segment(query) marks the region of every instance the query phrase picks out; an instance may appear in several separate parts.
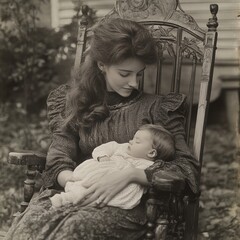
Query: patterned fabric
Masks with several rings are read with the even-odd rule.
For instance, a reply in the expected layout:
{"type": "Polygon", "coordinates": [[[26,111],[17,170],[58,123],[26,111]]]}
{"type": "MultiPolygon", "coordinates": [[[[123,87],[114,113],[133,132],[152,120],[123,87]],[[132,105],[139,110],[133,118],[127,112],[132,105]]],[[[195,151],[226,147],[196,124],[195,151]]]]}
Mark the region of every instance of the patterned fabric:
{"type": "MultiPolygon", "coordinates": [[[[126,142],[133,137],[137,129],[142,125],[148,123],[161,124],[175,136],[176,148],[176,159],[170,162],[157,161],[151,166],[145,170],[145,172],[149,182],[154,185],[154,180],[159,170],[164,170],[173,172],[179,177],[183,178],[188,184],[191,190],[196,194],[199,190],[199,185],[197,181],[198,168],[198,164],[185,142],[184,129],[185,99],[184,95],[171,93],[165,96],[156,96],[135,91],[131,96],[123,101],[120,97],[111,93],[108,97],[109,103],[110,115],[102,122],[95,125],[91,130],[89,134],[85,134],[73,125],[68,128],[64,132],[60,130],[59,125],[61,118],[60,114],[63,110],[65,105],[65,98],[68,87],[62,86],[51,93],[48,99],[48,105],[50,128],[52,131],[52,142],[47,157],[46,170],[43,175],[45,188],[60,189],[57,183],[57,176],[60,171],[68,169],[73,170],[75,167],[88,158],[95,147],[103,143],[111,141],[116,141],[122,143],[126,142]],[[110,104],[112,98],[114,98],[114,105],[110,104]]],[[[58,191],[45,189],[42,194],[32,201],[30,205],[25,212],[16,218],[8,234],[7,239],[11,240],[32,239],[52,239],[56,240],[61,239],[85,239],[89,240],[97,239],[101,240],[114,239],[140,239],[145,234],[145,230],[144,226],[146,222],[144,204],[140,204],[136,207],[130,210],[124,210],[119,208],[107,207],[100,209],[88,207],[81,208],[73,205],[64,206],[57,210],[50,209],[51,204],[48,198],[58,191]]],[[[175,239],[175,237],[171,237],[168,239],[175,239]]]]}
{"type": "Polygon", "coordinates": [[[105,207],[101,209],[90,207],[80,207],[77,205],[65,205],[58,209],[52,208],[49,198],[58,192],[55,190],[45,190],[36,198],[32,200],[28,208],[20,216],[16,217],[10,230],[7,234],[6,240],[131,240],[140,239],[146,233],[142,226],[145,224],[146,220],[143,209],[143,203],[131,210],[125,210],[113,207],[105,207]]]}

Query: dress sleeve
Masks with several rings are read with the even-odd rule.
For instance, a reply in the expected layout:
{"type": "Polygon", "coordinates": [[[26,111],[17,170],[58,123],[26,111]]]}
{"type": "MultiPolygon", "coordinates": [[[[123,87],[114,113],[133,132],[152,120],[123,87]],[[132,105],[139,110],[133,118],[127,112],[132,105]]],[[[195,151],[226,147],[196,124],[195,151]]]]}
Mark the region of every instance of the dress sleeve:
{"type": "Polygon", "coordinates": [[[79,140],[79,136],[76,127],[70,126],[65,129],[61,129],[62,114],[64,113],[66,98],[66,94],[69,87],[65,85],[63,85],[58,88],[50,93],[47,102],[48,114],[49,126],[52,136],[52,141],[47,154],[46,165],[45,170],[43,173],[44,186],[47,188],[60,188],[60,187],[57,181],[57,177],[60,172],[64,170],[73,170],[76,166],[77,159],[79,154],[79,148],[78,144],[79,140]]]}
{"type": "Polygon", "coordinates": [[[93,159],[98,160],[99,157],[108,156],[106,157],[111,157],[117,149],[118,149],[119,145],[118,143],[114,141],[111,141],[100,145],[93,150],[92,155],[93,159]]]}
{"type": "Polygon", "coordinates": [[[152,116],[154,124],[161,124],[173,134],[175,138],[176,156],[174,160],[169,162],[165,162],[161,160],[157,160],[154,164],[145,170],[146,175],[149,182],[154,185],[154,175],[160,170],[174,172],[175,175],[185,180],[193,193],[199,193],[199,184],[198,180],[199,168],[199,164],[193,155],[185,140],[185,132],[184,125],[186,113],[186,97],[182,94],[170,93],[162,99],[158,99],[153,109],[152,116]]]}

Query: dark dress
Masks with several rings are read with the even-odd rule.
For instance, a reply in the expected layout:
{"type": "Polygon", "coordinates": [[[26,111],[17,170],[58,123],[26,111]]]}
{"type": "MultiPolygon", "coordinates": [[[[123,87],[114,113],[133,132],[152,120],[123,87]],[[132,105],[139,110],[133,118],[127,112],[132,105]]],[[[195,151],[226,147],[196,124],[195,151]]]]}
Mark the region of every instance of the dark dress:
{"type": "Polygon", "coordinates": [[[198,164],[192,155],[187,146],[184,139],[184,128],[183,128],[185,108],[185,99],[184,95],[171,93],[166,96],[156,96],[135,91],[128,98],[124,98],[115,93],[108,93],[107,101],[110,109],[110,115],[104,121],[99,123],[91,129],[90,134],[83,134],[77,127],[73,125],[64,132],[60,131],[59,124],[62,118],[58,115],[64,108],[67,86],[61,86],[50,94],[48,101],[49,124],[53,133],[52,138],[52,143],[48,152],[46,170],[43,175],[45,188],[40,195],[33,199],[25,212],[15,219],[7,235],[7,239],[11,240],[32,239],[36,240],[43,239],[56,240],[60,239],[103,240],[112,240],[117,239],[128,240],[140,239],[145,233],[146,218],[144,208],[144,197],[139,205],[133,209],[129,210],[125,210],[113,207],[105,207],[100,209],[91,207],[80,207],[77,205],[67,205],[57,209],[51,208],[51,204],[49,198],[61,189],[56,180],[58,173],[67,169],[73,170],[79,163],[90,157],[93,149],[97,146],[103,143],[114,140],[120,143],[127,142],[133,137],[139,126],[148,123],[160,124],[167,128],[175,136],[176,146],[176,159],[167,163],[162,162],[161,160],[157,161],[145,171],[148,181],[153,185],[153,175],[159,170],[174,171],[177,175],[185,178],[191,190],[195,193],[199,191],[199,186],[196,180],[198,169],[198,164]]]}

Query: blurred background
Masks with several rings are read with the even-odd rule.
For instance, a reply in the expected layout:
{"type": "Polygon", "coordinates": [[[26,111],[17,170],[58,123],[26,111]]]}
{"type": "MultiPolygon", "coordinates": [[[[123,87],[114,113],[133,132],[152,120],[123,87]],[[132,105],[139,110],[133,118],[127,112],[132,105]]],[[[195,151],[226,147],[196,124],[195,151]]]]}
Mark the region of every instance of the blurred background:
{"type": "MultiPolygon", "coordinates": [[[[17,211],[22,198],[22,187],[24,179],[24,168],[9,166],[7,162],[7,156],[9,152],[21,149],[29,149],[46,152],[50,142],[46,112],[46,100],[50,91],[59,85],[67,82],[70,78],[76,50],[77,23],[81,16],[80,8],[83,4],[87,4],[91,9],[90,13],[92,24],[105,15],[114,7],[115,0],[0,0],[0,131],[0,179],[1,183],[0,192],[0,229],[6,230],[10,225],[13,213],[17,211]]],[[[218,30],[219,36],[210,107],[208,125],[206,154],[209,159],[211,168],[206,164],[203,169],[205,176],[202,186],[212,192],[218,186],[231,191],[229,196],[234,199],[231,204],[235,204],[235,189],[231,188],[238,178],[238,171],[237,150],[239,146],[239,112],[240,64],[240,0],[214,0],[219,6],[218,20],[219,24],[218,30]],[[203,185],[211,183],[213,171],[217,175],[226,177],[216,182],[211,187],[203,185]],[[222,163],[224,172],[217,170],[219,163],[222,163]],[[214,186],[223,181],[222,185],[214,186]],[[229,174],[233,180],[228,179],[229,174]]],[[[211,15],[209,10],[210,0],[180,0],[181,7],[187,13],[192,15],[202,29],[207,30],[206,24],[211,15]]],[[[202,238],[228,239],[214,235],[214,229],[219,225],[219,221],[212,223],[210,218],[212,229],[207,229],[208,222],[200,221],[200,230],[202,238]]],[[[202,201],[202,211],[206,210],[206,204],[209,200],[208,194],[202,201]]],[[[218,215],[217,209],[215,213],[208,213],[208,215],[218,215]]],[[[232,221],[235,217],[227,220],[232,221]]],[[[228,236],[232,235],[228,231],[228,236]]]]}

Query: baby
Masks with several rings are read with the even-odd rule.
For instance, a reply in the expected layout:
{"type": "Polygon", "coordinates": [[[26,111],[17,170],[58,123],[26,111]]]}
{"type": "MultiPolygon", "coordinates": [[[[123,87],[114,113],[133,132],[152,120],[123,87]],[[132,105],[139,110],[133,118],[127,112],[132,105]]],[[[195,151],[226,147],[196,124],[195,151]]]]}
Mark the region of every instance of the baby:
{"type": "MultiPolygon", "coordinates": [[[[133,167],[141,169],[145,169],[154,163],[154,160],[159,159],[166,161],[172,161],[175,155],[175,144],[173,136],[165,129],[159,125],[147,124],[140,127],[138,131],[135,133],[134,138],[127,143],[120,144],[114,141],[103,144],[95,148],[92,153],[93,159],[86,160],[78,166],[76,168],[73,173],[73,181],[66,184],[65,191],[50,198],[53,207],[59,207],[66,204],[71,203],[75,204],[81,201],[85,196],[86,188],[82,187],[82,182],[97,182],[100,178],[108,173],[112,173],[129,167],[133,167]]],[[[114,197],[109,201],[108,205],[125,209],[131,209],[138,205],[142,196],[145,192],[147,188],[135,183],[131,183],[114,197]]]]}

